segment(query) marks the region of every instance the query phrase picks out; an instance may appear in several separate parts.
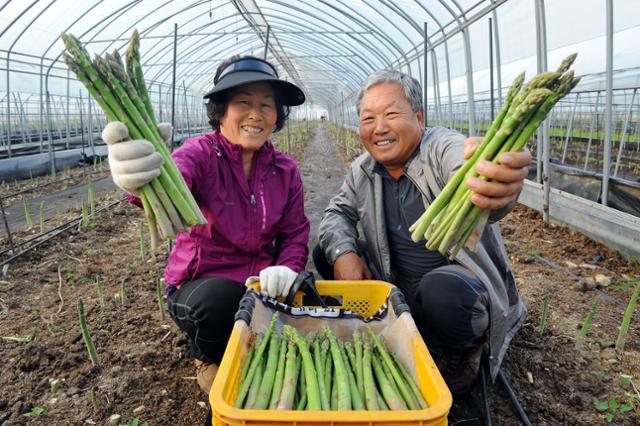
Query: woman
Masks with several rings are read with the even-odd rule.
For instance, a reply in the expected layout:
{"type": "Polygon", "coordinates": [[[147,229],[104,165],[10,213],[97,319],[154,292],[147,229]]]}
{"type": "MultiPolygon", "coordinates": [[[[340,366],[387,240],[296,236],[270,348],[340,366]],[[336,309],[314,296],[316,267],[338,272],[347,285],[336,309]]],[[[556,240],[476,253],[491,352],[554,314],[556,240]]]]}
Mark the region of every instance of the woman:
{"type": "MultiPolygon", "coordinates": [[[[189,139],[173,154],[173,158],[206,218],[208,223],[178,234],[165,271],[169,311],[177,324],[189,337],[191,354],[196,361],[198,383],[206,393],[210,388],[233,326],[234,315],[245,290],[245,279],[259,274],[263,293],[273,297],[287,294],[298,272],[304,269],[308,254],[309,222],[304,214],[302,181],[294,160],[276,149],[269,138],[272,132],[282,129],[289,112],[289,106],[301,105],[305,99],[303,92],[293,84],[279,79],[276,70],[269,62],[250,56],[234,56],[220,65],[214,79],[215,88],[205,95],[209,121],[214,132],[189,139]]],[[[102,136],[109,147],[109,161],[114,182],[127,192],[133,193],[158,175],[162,161],[145,140],[111,143],[129,138],[123,123],[108,123],[102,136]]],[[[166,135],[167,125],[159,125],[166,135]]]]}

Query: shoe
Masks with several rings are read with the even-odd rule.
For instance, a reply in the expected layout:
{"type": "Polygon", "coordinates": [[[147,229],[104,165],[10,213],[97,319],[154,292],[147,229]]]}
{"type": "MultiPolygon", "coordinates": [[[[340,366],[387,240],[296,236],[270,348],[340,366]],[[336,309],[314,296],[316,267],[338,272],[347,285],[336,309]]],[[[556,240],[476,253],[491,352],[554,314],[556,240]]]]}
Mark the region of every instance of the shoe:
{"type": "Polygon", "coordinates": [[[482,352],[482,345],[479,345],[464,351],[443,351],[437,363],[438,368],[453,395],[463,395],[469,393],[475,384],[477,380],[482,352]]]}
{"type": "Polygon", "coordinates": [[[195,358],[194,362],[196,369],[196,376],[197,382],[200,388],[208,395],[218,370],[218,365],[213,363],[209,364],[195,358]]]}

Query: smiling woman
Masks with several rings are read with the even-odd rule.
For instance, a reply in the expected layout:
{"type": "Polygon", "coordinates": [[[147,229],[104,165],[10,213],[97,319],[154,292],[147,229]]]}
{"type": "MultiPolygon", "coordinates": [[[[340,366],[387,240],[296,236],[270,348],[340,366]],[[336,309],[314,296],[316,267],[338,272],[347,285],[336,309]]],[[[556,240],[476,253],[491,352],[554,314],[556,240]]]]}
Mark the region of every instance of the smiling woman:
{"type": "MultiPolygon", "coordinates": [[[[172,156],[207,221],[206,225],[198,226],[177,235],[165,272],[169,312],[177,324],[189,337],[190,353],[196,360],[198,383],[206,393],[210,389],[233,326],[234,316],[244,291],[244,283],[250,277],[259,275],[262,291],[272,297],[287,294],[296,276],[306,266],[309,223],[304,213],[302,181],[294,160],[276,149],[270,139],[272,132],[283,128],[291,106],[302,104],[306,97],[296,85],[279,79],[276,70],[269,62],[250,56],[234,56],[219,65],[214,79],[215,87],[206,94],[208,118],[214,132],[187,140],[172,156]]],[[[139,173],[134,164],[146,162],[143,157],[128,159],[127,173],[139,173]]],[[[137,188],[123,188],[129,192],[136,192],[137,188]]],[[[129,141],[132,145],[146,141],[129,141]]],[[[137,202],[137,197],[131,196],[132,201],[137,202]]]]}

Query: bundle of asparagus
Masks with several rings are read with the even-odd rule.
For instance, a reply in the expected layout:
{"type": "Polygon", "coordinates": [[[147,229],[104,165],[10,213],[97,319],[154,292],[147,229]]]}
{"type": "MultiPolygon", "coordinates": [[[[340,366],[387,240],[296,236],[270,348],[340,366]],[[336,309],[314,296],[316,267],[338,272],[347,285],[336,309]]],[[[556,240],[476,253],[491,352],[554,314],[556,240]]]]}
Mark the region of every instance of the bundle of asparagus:
{"type": "Polygon", "coordinates": [[[292,326],[284,326],[282,337],[275,332],[276,312],[265,334],[260,336],[251,347],[241,369],[238,394],[235,403],[235,407],[249,409],[296,410],[416,410],[428,407],[416,383],[395,356],[389,351],[381,340],[369,328],[368,335],[353,334],[353,342],[340,342],[328,327],[322,335],[311,335],[304,339],[292,326]]]}
{"type": "Polygon", "coordinates": [[[431,250],[437,250],[444,255],[451,249],[450,258],[454,258],[470,237],[475,229],[481,233],[490,213],[472,204],[471,193],[464,182],[467,177],[487,178],[481,177],[474,166],[479,162],[485,160],[499,163],[498,158],[504,152],[522,150],[540,124],[546,117],[554,105],[577,85],[581,78],[575,78],[573,71],[567,71],[576,58],[576,53],[564,59],[556,71],[538,74],[523,86],[524,73],[518,76],[514,81],[499,113],[471,158],[467,160],[424,213],[411,227],[413,241],[417,242],[425,238],[427,242],[426,247],[431,250]]]}
{"type": "Polygon", "coordinates": [[[109,121],[120,121],[124,123],[133,139],[145,139],[150,141],[163,158],[160,176],[141,188],[140,196],[150,230],[152,249],[159,245],[159,234],[166,239],[174,238],[177,232],[188,230],[192,226],[207,223],[180,173],[172,159],[158,128],[156,118],[152,108],[140,63],[139,42],[138,32],[134,29],[126,54],[126,68],[118,51],[114,50],[113,54],[105,53],[103,57],[97,56],[92,62],[89,54],[78,39],[68,32],[60,34],[67,50],[63,54],[64,60],[69,68],[84,85],[103,110],[109,121]]]}

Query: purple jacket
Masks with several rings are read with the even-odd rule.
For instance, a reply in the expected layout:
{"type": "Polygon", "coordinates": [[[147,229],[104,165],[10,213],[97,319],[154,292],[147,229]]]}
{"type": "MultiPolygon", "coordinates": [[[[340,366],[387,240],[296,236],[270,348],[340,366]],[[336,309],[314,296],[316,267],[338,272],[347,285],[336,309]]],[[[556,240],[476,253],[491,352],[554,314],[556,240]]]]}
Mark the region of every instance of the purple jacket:
{"type": "Polygon", "coordinates": [[[254,156],[251,179],[247,179],[244,173],[241,147],[230,143],[219,132],[215,132],[189,139],[172,156],[208,223],[193,227],[190,232],[178,233],[164,273],[167,286],[175,286],[186,280],[192,280],[212,276],[224,277],[243,284],[249,276],[258,275],[261,270],[270,265],[284,265],[297,272],[302,271],[305,267],[308,255],[307,245],[310,229],[310,224],[304,213],[304,197],[301,177],[294,159],[276,150],[269,139],[254,156]]]}

